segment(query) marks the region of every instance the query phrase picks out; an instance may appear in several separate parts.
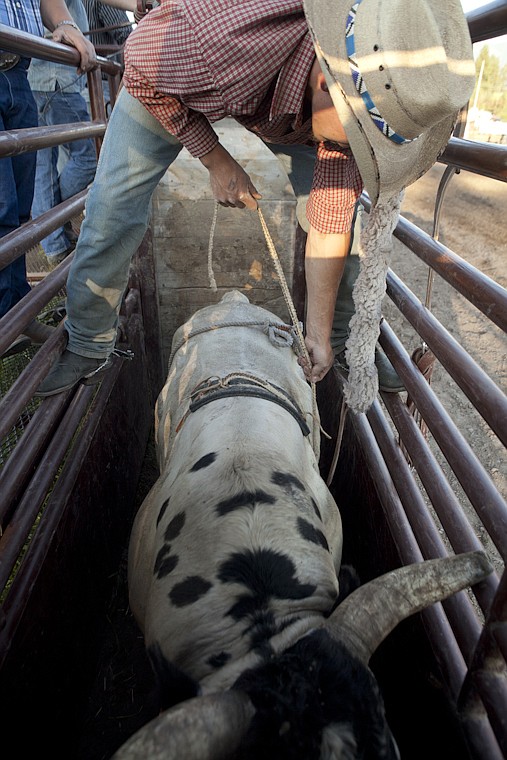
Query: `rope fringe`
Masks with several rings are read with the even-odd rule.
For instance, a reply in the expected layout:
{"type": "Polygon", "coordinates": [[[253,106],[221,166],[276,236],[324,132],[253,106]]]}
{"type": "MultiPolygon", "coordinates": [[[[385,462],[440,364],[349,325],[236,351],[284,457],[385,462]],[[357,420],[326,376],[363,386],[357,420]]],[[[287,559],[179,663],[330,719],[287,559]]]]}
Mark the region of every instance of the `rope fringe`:
{"type": "Polygon", "coordinates": [[[216,281],[214,275],[212,264],[212,256],[214,237],[216,227],[218,212],[218,202],[216,202],[214,208],[214,213],[211,225],[209,238],[208,251],[208,274],[210,286],[213,292],[217,292],[217,286],[216,281]]]}
{"type": "Polygon", "coordinates": [[[349,374],[344,386],[344,394],[347,404],[354,413],[365,413],[376,398],[378,391],[378,376],[374,360],[376,343],[380,332],[381,306],[386,289],[386,278],[392,250],[392,233],[398,221],[403,192],[379,197],[376,205],[371,208],[367,224],[361,233],[359,250],[360,260],[360,271],[354,286],[353,295],[355,312],[350,321],[350,334],[346,344],[346,359],[349,366],[349,374]]]}

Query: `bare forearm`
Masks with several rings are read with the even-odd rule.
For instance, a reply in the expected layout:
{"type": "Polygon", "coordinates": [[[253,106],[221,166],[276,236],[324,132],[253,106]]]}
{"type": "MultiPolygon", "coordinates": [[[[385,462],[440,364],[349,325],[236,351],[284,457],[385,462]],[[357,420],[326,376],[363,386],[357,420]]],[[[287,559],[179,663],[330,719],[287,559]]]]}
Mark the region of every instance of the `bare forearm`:
{"type": "Polygon", "coordinates": [[[101,2],[105,4],[122,10],[129,11],[133,12],[137,10],[137,0],[101,0],[101,2]]]}
{"type": "Polygon", "coordinates": [[[305,368],[306,376],[314,382],[321,380],[332,366],[334,358],[330,342],[334,311],[338,289],[350,243],[350,234],[325,234],[317,232],[314,228],[310,228],[307,240],[305,258],[305,269],[307,297],[307,306],[305,320],[305,340],[312,363],[312,369],[305,368]]]}
{"type": "Polygon", "coordinates": [[[63,0],[41,0],[40,5],[42,19],[45,26],[51,31],[53,31],[58,23],[63,20],[74,22],[73,18],[63,0]]]}
{"type": "Polygon", "coordinates": [[[75,48],[78,52],[80,56],[80,60],[77,72],[81,74],[94,69],[97,65],[95,49],[91,42],[84,36],[82,32],[76,24],[65,3],[64,0],[41,0],[40,5],[42,19],[44,24],[52,33],[52,37],[53,41],[66,44],[75,48]]]}
{"type": "Polygon", "coordinates": [[[350,243],[350,234],[338,235],[324,235],[311,228],[307,240],[305,259],[305,267],[307,294],[306,328],[307,334],[314,339],[329,340],[330,336],[337,293],[350,243]]]}

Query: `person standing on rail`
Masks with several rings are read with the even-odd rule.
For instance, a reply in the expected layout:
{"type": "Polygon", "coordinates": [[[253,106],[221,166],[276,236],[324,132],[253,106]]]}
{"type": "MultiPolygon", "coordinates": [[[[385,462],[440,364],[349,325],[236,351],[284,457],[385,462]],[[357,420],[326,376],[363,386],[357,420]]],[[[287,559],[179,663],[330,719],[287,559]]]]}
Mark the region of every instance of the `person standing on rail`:
{"type": "MultiPolygon", "coordinates": [[[[44,36],[44,25],[51,31],[53,41],[67,44],[76,48],[80,54],[78,73],[83,73],[97,66],[95,51],[92,44],[85,38],[69,12],[64,0],[0,0],[0,23],[40,37],[44,36]]],[[[36,161],[36,152],[24,152],[19,155],[0,159],[0,237],[7,235],[29,220],[33,198],[36,161]]],[[[37,108],[28,80],[28,70],[31,59],[0,49],[0,130],[11,130],[38,126],[37,108]]],[[[0,270],[0,319],[31,290],[27,280],[25,254],[0,270]]],[[[25,348],[32,342],[39,345],[49,338],[53,329],[35,320],[25,328],[25,332],[7,349],[2,358],[25,348]]]]}
{"type": "Polygon", "coordinates": [[[375,351],[393,228],[397,222],[402,190],[429,169],[447,144],[459,112],[471,96],[476,78],[469,31],[459,0],[235,0],[164,0],[146,15],[126,42],[124,84],[111,116],[68,281],[67,320],[68,346],[36,393],[46,397],[72,387],[79,381],[95,383],[109,366],[116,337],[119,310],[127,282],[130,259],[146,232],[151,194],[183,146],[208,169],[214,198],[224,206],[255,209],[261,196],[248,174],[220,143],[211,123],[230,116],[261,138],[285,163],[299,202],[299,218],[308,230],[305,259],[307,295],[305,339],[311,366],[302,361],[308,381],[319,382],[335,362],[331,339],[337,294],[350,246],[353,219],[363,187],[371,199],[371,212],[361,236],[361,271],[353,286],[353,312],[347,344],[348,378],[344,391],[347,402],[354,411],[364,411],[374,400],[378,387],[375,351]]]}
{"type": "MultiPolygon", "coordinates": [[[[94,141],[91,137],[37,150],[37,158],[32,216],[37,217],[86,188],[93,180],[96,171],[97,157],[94,141]]],[[[28,79],[37,105],[39,126],[50,126],[91,121],[88,107],[82,93],[86,86],[86,76],[77,74],[74,67],[41,59],[33,59],[28,70],[28,79]]],[[[77,237],[69,221],[42,240],[41,244],[51,269],[55,268],[74,250],[77,237]]],[[[67,7],[80,30],[85,34],[88,30],[88,21],[82,0],[66,0],[67,7]]],[[[46,30],[46,37],[52,34],[46,30]]]]}

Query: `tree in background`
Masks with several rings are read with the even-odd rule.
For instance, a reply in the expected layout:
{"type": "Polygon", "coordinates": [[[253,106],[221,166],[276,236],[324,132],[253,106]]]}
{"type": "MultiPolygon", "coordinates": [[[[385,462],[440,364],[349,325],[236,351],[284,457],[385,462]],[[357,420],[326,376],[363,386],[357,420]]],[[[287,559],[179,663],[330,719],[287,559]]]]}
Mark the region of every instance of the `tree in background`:
{"type": "MultiPolygon", "coordinates": [[[[477,103],[479,109],[489,111],[503,121],[507,121],[507,97],[505,93],[507,92],[507,66],[501,66],[499,58],[491,54],[486,44],[481,50],[476,60],[477,84],[480,88],[477,103]]],[[[475,103],[476,94],[474,93],[471,99],[471,103],[475,103]]]]}

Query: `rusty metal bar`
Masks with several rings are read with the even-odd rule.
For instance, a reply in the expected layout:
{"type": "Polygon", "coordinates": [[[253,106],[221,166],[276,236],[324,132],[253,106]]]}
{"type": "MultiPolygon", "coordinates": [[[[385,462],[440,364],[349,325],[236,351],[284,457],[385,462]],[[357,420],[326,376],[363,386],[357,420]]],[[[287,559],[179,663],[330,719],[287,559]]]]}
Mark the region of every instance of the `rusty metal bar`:
{"type": "Polygon", "coordinates": [[[84,208],[88,189],[85,189],[34,220],[26,223],[19,229],[15,230],[0,238],[0,269],[13,261],[20,255],[36,245],[47,233],[53,225],[48,222],[54,222],[54,228],[62,225],[65,221],[80,213],[84,208]]]}
{"type": "Polygon", "coordinates": [[[467,716],[463,715],[462,726],[467,739],[472,756],[478,760],[505,760],[505,755],[500,748],[489,721],[481,701],[477,698],[474,708],[467,716]]]}
{"type": "MultiPolygon", "coordinates": [[[[107,118],[103,90],[101,73],[99,69],[88,72],[88,86],[90,97],[90,109],[93,122],[106,122],[107,118]]],[[[96,139],[96,146],[97,156],[100,155],[100,151],[102,143],[102,137],[96,139]]]]}
{"type": "MultiPolygon", "coordinates": [[[[432,239],[429,235],[402,216],[393,234],[424,262],[433,269],[447,282],[482,312],[490,320],[507,333],[507,290],[471,265],[451,250],[439,242],[432,239]]],[[[368,211],[371,205],[370,200],[363,194],[360,199],[368,211]]]]}
{"type": "MultiPolygon", "coordinates": [[[[400,543],[402,548],[401,559],[406,564],[422,561],[423,557],[411,530],[406,514],[397,494],[374,435],[365,415],[351,415],[351,419],[369,469],[372,474],[386,517],[390,524],[402,539],[400,543]]],[[[435,604],[420,613],[431,634],[431,643],[438,642],[438,647],[434,647],[437,660],[444,666],[443,672],[447,673],[447,684],[453,699],[457,698],[466,673],[466,665],[441,605],[435,604]]]]}
{"type": "MultiPolygon", "coordinates": [[[[476,650],[476,655],[470,669],[471,678],[475,678],[475,673],[480,670],[485,670],[489,672],[499,672],[498,665],[491,666],[487,661],[491,658],[497,659],[496,649],[500,653],[503,659],[503,670],[506,675],[505,666],[507,659],[507,569],[504,569],[497,591],[496,595],[486,619],[486,623],[476,650]]],[[[507,708],[504,716],[507,721],[507,708]]]]}
{"type": "MultiPolygon", "coordinates": [[[[406,515],[399,499],[394,492],[391,476],[369,423],[365,415],[350,415],[387,518],[395,533],[399,533],[401,549],[400,556],[405,564],[416,561],[417,556],[423,557],[410,528],[406,529],[406,515]]],[[[456,702],[459,696],[467,671],[463,657],[441,603],[423,610],[420,614],[428,634],[428,638],[436,660],[439,665],[451,697],[456,702]]],[[[475,696],[474,710],[463,727],[471,747],[481,750],[474,756],[493,760],[503,760],[503,758],[483,704],[477,692],[475,696]]]]}
{"type": "MultiPolygon", "coordinates": [[[[383,401],[399,434],[401,441],[409,454],[423,486],[454,550],[457,553],[484,549],[465,516],[457,498],[412,416],[398,394],[382,394],[383,401]]],[[[435,523],[412,476],[408,472],[408,465],[398,446],[391,442],[391,448],[387,451],[387,444],[381,445],[382,451],[397,487],[400,480],[405,487],[401,493],[403,502],[415,534],[426,558],[434,556],[445,556],[447,550],[441,540],[435,523]]],[[[487,612],[493,601],[499,580],[492,575],[473,590],[482,610],[487,612]]],[[[370,421],[378,439],[381,433],[386,441],[387,432],[382,429],[380,420],[375,416],[370,421]]]]}
{"type": "MultiPolygon", "coordinates": [[[[73,47],[27,33],[10,26],[0,23],[0,48],[30,58],[34,57],[65,64],[71,66],[78,67],[80,60],[79,52],[73,47]]],[[[112,75],[121,74],[122,66],[118,63],[97,55],[97,61],[101,70],[112,75]]]]}
{"type": "MultiPolygon", "coordinates": [[[[367,416],[381,452],[395,486],[407,489],[410,478],[407,464],[380,408],[379,402],[375,402],[370,409],[367,416]]],[[[470,662],[481,630],[476,614],[466,593],[460,592],[442,603],[466,662],[470,662]]],[[[402,491],[404,509],[425,559],[441,556],[447,556],[449,552],[438,538],[438,531],[420,494],[414,501],[404,498],[408,495],[402,491]],[[427,553],[427,549],[430,543],[439,550],[437,554],[427,553]]],[[[400,531],[398,519],[387,513],[390,529],[393,537],[398,534],[398,543],[403,542],[403,535],[400,531]]],[[[485,601],[490,604],[494,595],[499,580],[490,583],[489,592],[485,601]]],[[[476,539],[469,542],[465,551],[482,549],[480,542],[476,539]]],[[[415,483],[410,496],[415,496],[415,483]]]]}
{"type": "MultiPolygon", "coordinates": [[[[116,358],[114,365],[104,378],[90,408],[90,402],[96,390],[96,386],[79,386],[70,405],[60,429],[58,438],[48,448],[32,481],[36,483],[33,489],[32,499],[25,506],[26,496],[17,511],[34,511],[32,502],[40,501],[43,491],[38,485],[41,480],[52,479],[81,421],[85,419],[73,449],[73,457],[65,463],[66,477],[58,479],[47,506],[42,516],[36,533],[29,546],[22,567],[14,579],[3,608],[5,619],[4,624],[0,632],[0,668],[7,654],[10,643],[19,623],[29,597],[29,590],[34,584],[41,569],[51,541],[62,516],[76,479],[83,459],[93,438],[93,434],[99,422],[115,383],[123,361],[116,358]]],[[[20,534],[13,533],[12,542],[17,535],[19,544],[20,534]]],[[[3,571],[0,563],[0,577],[3,571]]],[[[27,488],[26,495],[31,491],[27,488]]]]}
{"type": "Polygon", "coordinates": [[[397,276],[394,272],[389,271],[387,279],[387,292],[389,296],[418,333],[457,384],[498,437],[501,442],[507,445],[507,397],[442,325],[397,276]]]}
{"type": "Polygon", "coordinates": [[[507,669],[506,665],[507,655],[507,570],[504,570],[495,599],[488,615],[476,649],[475,655],[464,683],[458,702],[458,709],[466,717],[472,714],[475,707],[477,691],[482,695],[493,728],[503,752],[507,755],[507,669]]]}
{"type": "Polygon", "coordinates": [[[4,438],[15,424],[22,411],[29,402],[38,386],[49,370],[57,356],[62,353],[67,341],[67,336],[62,322],[52,335],[38,351],[36,355],[21,373],[2,399],[0,403],[0,440],[4,438]]]}
{"type": "MultiPolygon", "coordinates": [[[[26,33],[0,23],[0,48],[29,57],[34,57],[78,67],[80,58],[78,51],[72,47],[26,33]]],[[[123,70],[122,64],[107,59],[101,56],[97,56],[99,67],[87,73],[88,85],[90,96],[90,105],[93,127],[88,127],[90,134],[95,139],[97,156],[99,155],[102,142],[102,136],[100,132],[107,122],[103,94],[101,72],[108,74],[113,83],[113,104],[118,90],[118,86],[123,70]],[[92,129],[98,129],[98,134],[92,135],[92,129]]]]}
{"type": "Polygon", "coordinates": [[[60,421],[61,415],[68,401],[69,394],[61,393],[49,398],[40,405],[26,426],[23,442],[23,446],[16,446],[1,469],[0,474],[0,489],[2,496],[0,503],[0,535],[2,534],[7,522],[14,511],[14,506],[31,475],[38,459],[47,446],[47,441],[60,421]]]}
{"type": "Polygon", "coordinates": [[[107,125],[105,120],[97,122],[81,122],[64,125],[41,127],[37,127],[6,131],[0,132],[0,158],[14,156],[48,147],[52,147],[63,143],[88,138],[101,137],[104,133],[107,125]]]}
{"type": "Polygon", "coordinates": [[[475,42],[483,41],[507,34],[507,4],[506,0],[493,0],[495,1],[467,13],[466,16],[472,41],[475,42]]]}
{"type": "MultiPolygon", "coordinates": [[[[25,489],[22,497],[15,512],[0,538],[0,590],[4,589],[7,583],[39,513],[50,490],[57,470],[74,435],[85,409],[80,409],[80,416],[75,418],[72,425],[67,424],[65,418],[59,428],[58,435],[52,444],[48,446],[32,479],[25,489]]],[[[76,408],[70,404],[68,415],[76,408]]],[[[7,611],[7,602],[4,602],[4,611],[7,611]]],[[[93,391],[90,387],[88,396],[93,391]]]]}
{"type": "Polygon", "coordinates": [[[23,226],[20,230],[16,230],[0,238],[0,268],[4,267],[34,246],[51,232],[64,224],[69,219],[77,214],[73,213],[69,214],[69,207],[74,211],[84,208],[87,190],[81,192],[83,197],[79,199],[75,195],[71,200],[63,202],[23,226]]]}
{"type": "Polygon", "coordinates": [[[443,454],[457,478],[469,500],[485,526],[505,562],[507,555],[507,505],[500,495],[490,477],[449,415],[421,373],[417,371],[400,341],[384,319],[381,326],[380,342],[394,366],[443,454]]]}
{"type": "Polygon", "coordinates": [[[17,336],[21,333],[28,323],[38,315],[47,304],[61,289],[65,284],[70,262],[71,254],[57,268],[48,275],[6,314],[0,320],[0,351],[4,351],[17,336]]]}
{"type": "Polygon", "coordinates": [[[456,137],[451,137],[445,149],[438,160],[449,165],[501,181],[507,181],[507,145],[479,142],[456,137]]]}

